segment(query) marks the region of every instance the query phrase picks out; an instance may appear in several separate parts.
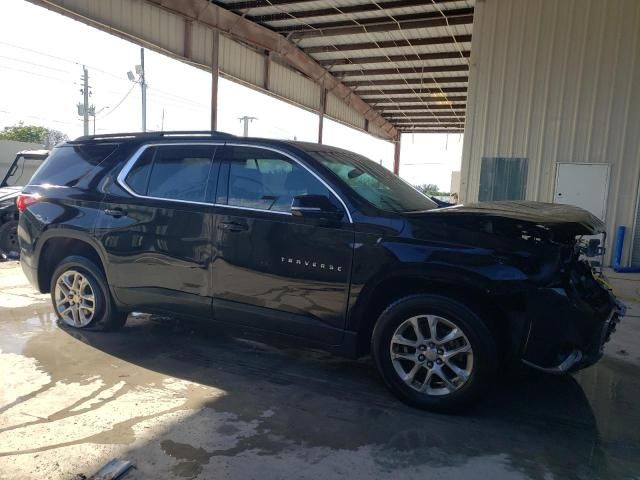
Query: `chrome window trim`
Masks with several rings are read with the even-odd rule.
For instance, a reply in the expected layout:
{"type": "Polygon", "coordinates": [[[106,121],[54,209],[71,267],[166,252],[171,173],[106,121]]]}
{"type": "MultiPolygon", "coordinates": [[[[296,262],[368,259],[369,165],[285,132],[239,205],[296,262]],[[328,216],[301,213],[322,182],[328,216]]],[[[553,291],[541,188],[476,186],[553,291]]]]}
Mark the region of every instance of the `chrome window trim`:
{"type": "Polygon", "coordinates": [[[153,147],[192,146],[204,145],[217,147],[224,146],[243,147],[261,149],[277,153],[291,160],[306,170],[331,192],[343,207],[347,216],[349,223],[353,224],[351,213],[342,199],[329,184],[325,181],[316,173],[293,156],[277,148],[251,144],[240,142],[173,142],[171,143],[151,143],[143,145],[136,150],[121,170],[116,179],[117,183],[126,191],[134,197],[169,202],[173,202],[206,206],[212,206],[275,214],[292,216],[292,212],[286,212],[230,205],[215,203],[191,201],[165,198],[141,195],[133,191],[127,184],[125,180],[131,170],[146,149],[153,147]]]}
{"type": "Polygon", "coordinates": [[[143,145],[139,147],[125,164],[116,179],[118,184],[131,195],[137,198],[156,200],[166,202],[175,202],[179,203],[206,206],[210,206],[215,204],[205,202],[191,201],[185,200],[165,198],[138,194],[129,187],[125,180],[133,167],[135,165],[146,149],[159,146],[192,146],[197,145],[220,146],[224,145],[224,143],[217,142],[219,143],[208,142],[197,143],[153,143],[143,145]]]}

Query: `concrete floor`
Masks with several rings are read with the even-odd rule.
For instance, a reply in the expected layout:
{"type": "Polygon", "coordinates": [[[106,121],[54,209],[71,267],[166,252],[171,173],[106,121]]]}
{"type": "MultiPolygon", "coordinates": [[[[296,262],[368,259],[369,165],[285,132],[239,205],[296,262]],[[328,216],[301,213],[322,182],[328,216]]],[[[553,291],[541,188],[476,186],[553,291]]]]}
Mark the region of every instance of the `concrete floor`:
{"type": "Polygon", "coordinates": [[[639,295],[637,280],[616,279],[622,294],[633,306],[599,365],[570,377],[551,377],[532,374],[500,383],[478,407],[462,416],[444,416],[411,409],[398,402],[380,385],[370,361],[348,361],[320,352],[235,337],[201,326],[183,329],[142,316],[133,317],[121,332],[108,334],[70,331],[57,326],[47,297],[32,293],[15,262],[0,264],[0,479],[83,479],[114,457],[130,460],[136,467],[125,479],[235,479],[333,478],[456,479],[640,479],[640,354],[639,295]]]}

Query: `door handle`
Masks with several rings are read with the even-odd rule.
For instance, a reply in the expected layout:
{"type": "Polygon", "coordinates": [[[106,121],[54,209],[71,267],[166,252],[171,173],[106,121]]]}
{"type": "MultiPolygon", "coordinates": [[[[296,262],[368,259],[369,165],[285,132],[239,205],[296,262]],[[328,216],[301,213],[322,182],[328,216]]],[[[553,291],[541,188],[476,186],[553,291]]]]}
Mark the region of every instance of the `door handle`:
{"type": "Polygon", "coordinates": [[[127,215],[126,211],[120,208],[116,208],[112,209],[105,209],[104,212],[106,215],[111,216],[115,218],[119,218],[127,215]]]}
{"type": "Polygon", "coordinates": [[[234,232],[238,232],[247,231],[249,228],[248,224],[235,222],[222,222],[218,224],[218,229],[225,231],[234,232]]]}

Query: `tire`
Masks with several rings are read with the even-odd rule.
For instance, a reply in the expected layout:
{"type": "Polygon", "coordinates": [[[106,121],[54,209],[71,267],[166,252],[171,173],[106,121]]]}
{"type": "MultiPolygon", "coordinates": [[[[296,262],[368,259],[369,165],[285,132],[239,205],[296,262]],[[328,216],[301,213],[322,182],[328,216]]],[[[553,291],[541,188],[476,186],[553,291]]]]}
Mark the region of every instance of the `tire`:
{"type": "Polygon", "coordinates": [[[18,220],[11,219],[0,225],[0,249],[8,258],[13,259],[19,258],[19,249],[17,229],[18,229],[18,220]]]}
{"type": "Polygon", "coordinates": [[[393,394],[409,405],[422,409],[450,413],[469,407],[480,398],[493,381],[498,365],[498,354],[494,337],[490,330],[480,317],[461,302],[441,295],[419,294],[405,297],[394,302],[380,316],[375,325],[371,341],[371,350],[377,368],[384,382],[393,394]],[[431,325],[435,325],[436,339],[432,342],[431,325]],[[416,323],[424,340],[419,339],[415,329],[416,323]],[[448,337],[454,340],[440,343],[448,337]],[[447,377],[448,383],[442,377],[447,377]]]}
{"type": "Polygon", "coordinates": [[[112,331],[123,327],[127,319],[127,313],[118,311],[115,307],[105,276],[99,268],[89,259],[79,256],[71,256],[62,260],[55,269],[52,276],[50,288],[53,307],[61,323],[69,327],[83,330],[112,331]],[[93,302],[89,299],[93,297],[93,302]]]}

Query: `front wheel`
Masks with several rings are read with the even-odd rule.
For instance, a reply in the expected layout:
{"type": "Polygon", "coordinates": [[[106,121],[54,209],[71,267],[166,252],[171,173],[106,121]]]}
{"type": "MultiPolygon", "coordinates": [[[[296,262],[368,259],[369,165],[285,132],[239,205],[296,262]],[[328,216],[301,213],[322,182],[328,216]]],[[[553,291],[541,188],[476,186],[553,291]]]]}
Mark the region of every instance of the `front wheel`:
{"type": "Polygon", "coordinates": [[[86,258],[77,256],[71,256],[62,260],[55,270],[51,282],[51,295],[54,308],[59,320],[68,326],[80,329],[108,331],[121,328],[126,323],[127,313],[115,310],[106,279],[103,273],[93,262],[86,258]]]}
{"type": "Polygon", "coordinates": [[[424,409],[445,412],[457,411],[470,405],[477,400],[490,384],[496,371],[498,359],[494,337],[481,318],[461,302],[445,296],[423,294],[409,296],[396,301],[385,310],[376,323],[372,338],[372,352],[377,368],[385,383],[395,395],[408,404],[424,409]]]}

